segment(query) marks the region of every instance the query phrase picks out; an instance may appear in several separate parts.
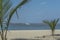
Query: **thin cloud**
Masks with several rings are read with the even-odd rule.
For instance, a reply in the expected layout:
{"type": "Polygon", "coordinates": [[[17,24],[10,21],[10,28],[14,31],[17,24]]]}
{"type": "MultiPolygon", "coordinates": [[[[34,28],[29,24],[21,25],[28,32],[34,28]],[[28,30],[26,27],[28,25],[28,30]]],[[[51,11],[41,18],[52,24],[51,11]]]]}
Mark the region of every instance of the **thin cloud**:
{"type": "Polygon", "coordinates": [[[48,2],[42,2],[39,4],[44,5],[48,4],[46,3],[48,2]]]}
{"type": "Polygon", "coordinates": [[[41,6],[48,7],[47,2],[41,2],[40,4],[41,6]]]}

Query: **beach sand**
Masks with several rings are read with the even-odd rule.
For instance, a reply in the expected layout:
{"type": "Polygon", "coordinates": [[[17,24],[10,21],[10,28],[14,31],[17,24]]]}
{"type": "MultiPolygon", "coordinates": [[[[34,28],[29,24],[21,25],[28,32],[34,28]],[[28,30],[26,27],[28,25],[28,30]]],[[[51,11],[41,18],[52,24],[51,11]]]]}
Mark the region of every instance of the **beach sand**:
{"type": "MultiPolygon", "coordinates": [[[[7,38],[10,40],[11,39],[16,39],[17,37],[17,39],[21,38],[28,39],[32,39],[37,38],[43,36],[51,35],[51,30],[8,30],[7,38]]],[[[60,34],[60,30],[55,30],[55,34],[60,34]]]]}

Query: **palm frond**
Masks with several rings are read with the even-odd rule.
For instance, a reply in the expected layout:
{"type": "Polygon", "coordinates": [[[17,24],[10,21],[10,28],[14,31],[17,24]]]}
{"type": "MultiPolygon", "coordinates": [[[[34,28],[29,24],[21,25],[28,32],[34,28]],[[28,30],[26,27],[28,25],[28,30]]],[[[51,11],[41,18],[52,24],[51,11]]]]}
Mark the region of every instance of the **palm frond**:
{"type": "Polygon", "coordinates": [[[17,10],[16,11],[17,18],[19,18],[17,10]]]}
{"type": "Polygon", "coordinates": [[[52,27],[52,23],[50,21],[46,20],[42,21],[47,24],[48,26],[49,24],[50,29],[52,29],[51,25],[52,27]]]}
{"type": "Polygon", "coordinates": [[[0,0],[0,19],[2,16],[2,0],[0,0]]]}
{"type": "Polygon", "coordinates": [[[11,19],[11,18],[16,10],[27,2],[29,0],[24,0],[20,3],[13,9],[12,10],[10,13],[8,20],[7,25],[8,26],[11,19]]]}
{"type": "Polygon", "coordinates": [[[6,19],[8,15],[7,14],[9,13],[7,13],[11,7],[12,5],[11,1],[9,0],[3,0],[3,17],[4,15],[3,19],[6,19]]]}
{"type": "Polygon", "coordinates": [[[47,20],[43,20],[44,23],[49,24],[49,21],[47,20]]]}
{"type": "Polygon", "coordinates": [[[57,24],[59,20],[59,17],[55,22],[55,24],[57,24]]]}
{"type": "Polygon", "coordinates": [[[56,20],[55,18],[54,20],[48,21],[49,20],[45,21],[47,20],[43,21],[43,22],[49,25],[50,29],[53,30],[54,30],[57,23],[58,23],[59,19],[56,20]]]}

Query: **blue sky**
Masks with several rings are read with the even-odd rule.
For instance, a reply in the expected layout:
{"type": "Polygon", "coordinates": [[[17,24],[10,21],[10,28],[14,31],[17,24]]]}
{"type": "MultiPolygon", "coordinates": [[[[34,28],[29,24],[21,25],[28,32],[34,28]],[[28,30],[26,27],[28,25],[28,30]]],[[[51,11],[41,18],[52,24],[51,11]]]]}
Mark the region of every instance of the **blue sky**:
{"type": "MultiPolygon", "coordinates": [[[[18,10],[19,19],[18,20],[16,14],[13,15],[11,22],[14,23],[42,23],[43,20],[50,20],[60,18],[60,0],[30,0],[30,2],[26,3],[24,6],[19,9],[18,10]]],[[[14,5],[12,6],[15,6],[20,2],[22,1],[20,0],[13,0],[14,5]]],[[[60,21],[59,22],[60,24],[60,21]]]]}

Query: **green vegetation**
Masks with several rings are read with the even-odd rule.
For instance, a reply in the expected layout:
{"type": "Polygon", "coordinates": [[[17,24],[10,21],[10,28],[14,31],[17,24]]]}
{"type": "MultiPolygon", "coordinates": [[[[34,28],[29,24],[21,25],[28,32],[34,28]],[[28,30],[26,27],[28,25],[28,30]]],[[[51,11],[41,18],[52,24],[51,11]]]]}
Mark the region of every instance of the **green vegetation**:
{"type": "Polygon", "coordinates": [[[12,3],[11,0],[0,0],[0,24],[1,32],[0,30],[1,40],[7,40],[7,36],[6,38],[7,35],[8,27],[11,19],[13,15],[17,10],[17,9],[22,7],[28,0],[21,0],[23,1],[19,3],[16,7],[12,8],[10,7],[12,7],[12,3]],[[5,24],[4,25],[4,23],[5,23],[5,24]]]}
{"type": "Polygon", "coordinates": [[[59,20],[60,19],[55,19],[50,21],[48,20],[44,20],[43,22],[49,25],[50,28],[52,32],[52,36],[54,36],[54,34],[55,28],[59,20]]]}

